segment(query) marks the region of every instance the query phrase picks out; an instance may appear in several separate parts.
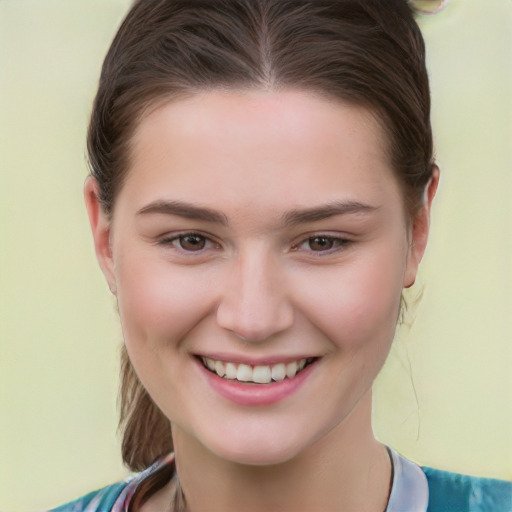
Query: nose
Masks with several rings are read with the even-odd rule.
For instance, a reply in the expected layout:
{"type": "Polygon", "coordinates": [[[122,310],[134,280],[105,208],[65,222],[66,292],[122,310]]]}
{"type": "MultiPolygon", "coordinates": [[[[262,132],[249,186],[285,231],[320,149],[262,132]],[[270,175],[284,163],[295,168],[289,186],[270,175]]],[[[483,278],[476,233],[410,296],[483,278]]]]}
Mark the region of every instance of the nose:
{"type": "Polygon", "coordinates": [[[222,288],[222,296],[217,311],[217,322],[219,326],[232,332],[240,338],[250,342],[263,341],[285,330],[293,324],[293,307],[287,297],[282,270],[277,263],[272,261],[271,258],[256,254],[252,254],[248,256],[239,256],[222,288]]]}

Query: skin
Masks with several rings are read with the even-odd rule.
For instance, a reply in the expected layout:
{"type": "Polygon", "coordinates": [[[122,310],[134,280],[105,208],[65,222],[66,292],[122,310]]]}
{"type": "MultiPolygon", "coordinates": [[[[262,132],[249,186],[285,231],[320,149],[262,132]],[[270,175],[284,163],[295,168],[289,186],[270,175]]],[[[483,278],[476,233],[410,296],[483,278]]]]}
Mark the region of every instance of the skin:
{"type": "MultiPolygon", "coordinates": [[[[203,93],[162,106],[142,119],[134,137],[127,179],[117,197],[112,219],[106,217],[99,206],[97,185],[92,178],[86,182],[85,197],[100,266],[118,302],[126,347],[138,376],[158,406],[171,421],[179,474],[190,511],[263,510],[384,510],[389,495],[390,465],[385,449],[374,439],[371,427],[371,387],[386,358],[393,339],[402,289],[413,284],[428,238],[430,206],[438,183],[437,170],[427,188],[425,205],[414,219],[407,218],[401,193],[386,156],[386,140],[378,122],[367,110],[300,91],[232,91],[203,93]],[[306,356],[317,358],[304,384],[278,403],[262,406],[238,405],[220,395],[209,385],[196,355],[236,361],[287,360],[306,356]],[[204,218],[190,218],[190,206],[211,209],[204,218]],[[163,202],[185,203],[188,209],[161,208],[163,202]],[[352,205],[351,211],[331,210],[338,205],[352,205]],[[195,245],[182,235],[196,233],[195,245]],[[325,215],[298,215],[314,209],[325,215]]],[[[160,510],[171,489],[165,488],[146,503],[145,510],[160,510]]]]}

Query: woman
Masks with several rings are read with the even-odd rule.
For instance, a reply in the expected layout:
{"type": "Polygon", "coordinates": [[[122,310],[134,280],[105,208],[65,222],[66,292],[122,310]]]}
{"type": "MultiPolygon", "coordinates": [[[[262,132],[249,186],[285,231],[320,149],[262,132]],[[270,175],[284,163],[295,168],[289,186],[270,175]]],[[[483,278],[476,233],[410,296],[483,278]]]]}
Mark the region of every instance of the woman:
{"type": "Polygon", "coordinates": [[[144,0],[135,3],[120,29],[105,60],[87,140],[92,171],[84,192],[99,263],[119,306],[125,342],[122,365],[123,460],[140,474],[128,481],[103,489],[58,510],[245,510],[367,510],[371,511],[512,510],[512,490],[510,484],[420,468],[376,441],[371,428],[371,386],[389,352],[401,306],[401,291],[413,284],[427,242],[431,207],[440,174],[433,160],[429,91],[422,37],[405,2],[248,0],[223,2],[144,0]]]}

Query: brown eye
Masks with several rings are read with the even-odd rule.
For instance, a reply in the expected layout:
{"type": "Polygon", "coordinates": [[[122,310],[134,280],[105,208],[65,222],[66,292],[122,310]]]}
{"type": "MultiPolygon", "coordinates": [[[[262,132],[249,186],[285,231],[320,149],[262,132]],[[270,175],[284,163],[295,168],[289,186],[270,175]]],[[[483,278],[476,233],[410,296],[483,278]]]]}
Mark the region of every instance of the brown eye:
{"type": "Polygon", "coordinates": [[[191,234],[187,235],[179,236],[178,240],[180,248],[186,251],[199,251],[205,248],[206,240],[203,236],[195,234],[191,234]]]}
{"type": "Polygon", "coordinates": [[[303,241],[292,248],[295,250],[303,251],[311,253],[315,253],[319,256],[325,254],[325,255],[334,254],[348,248],[353,242],[349,239],[341,237],[325,235],[316,235],[303,239],[303,241]]]}
{"type": "Polygon", "coordinates": [[[328,237],[318,236],[316,237],[312,237],[308,239],[308,243],[310,250],[315,251],[326,251],[332,249],[334,246],[334,239],[328,237]]]}

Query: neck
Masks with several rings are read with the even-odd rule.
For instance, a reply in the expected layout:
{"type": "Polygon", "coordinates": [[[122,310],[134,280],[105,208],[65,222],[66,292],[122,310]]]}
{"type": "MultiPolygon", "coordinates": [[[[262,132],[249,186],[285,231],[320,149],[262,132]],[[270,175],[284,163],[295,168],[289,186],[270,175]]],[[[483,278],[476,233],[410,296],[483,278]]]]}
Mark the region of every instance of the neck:
{"type": "Polygon", "coordinates": [[[290,460],[270,466],[241,465],[218,457],[181,429],[173,425],[173,434],[178,474],[187,504],[187,512],[197,512],[205,510],[223,512],[242,510],[246,512],[308,511],[317,510],[382,512],[386,507],[390,488],[390,463],[385,447],[375,440],[371,427],[371,395],[370,391],[346,419],[321,439],[290,460]]]}

